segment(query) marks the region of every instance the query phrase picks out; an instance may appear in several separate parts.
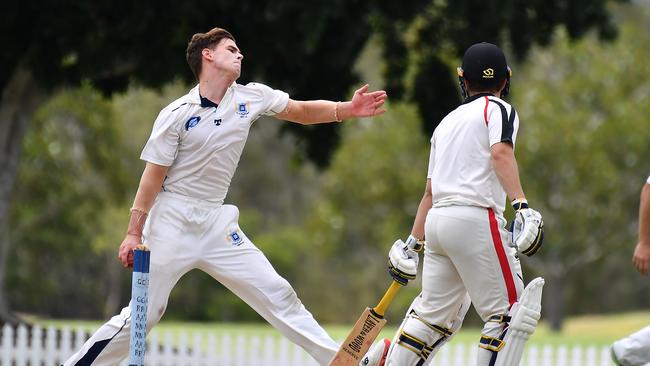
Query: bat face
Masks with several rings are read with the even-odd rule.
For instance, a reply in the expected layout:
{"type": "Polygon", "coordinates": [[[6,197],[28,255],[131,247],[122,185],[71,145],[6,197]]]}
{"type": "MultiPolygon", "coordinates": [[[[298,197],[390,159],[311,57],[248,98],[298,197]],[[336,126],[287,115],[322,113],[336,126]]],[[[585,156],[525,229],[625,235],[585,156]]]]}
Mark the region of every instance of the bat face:
{"type": "Polygon", "coordinates": [[[368,307],[362,314],[330,363],[329,366],[358,366],[359,362],[369,349],[383,327],[387,323],[383,317],[379,316],[368,307]]]}

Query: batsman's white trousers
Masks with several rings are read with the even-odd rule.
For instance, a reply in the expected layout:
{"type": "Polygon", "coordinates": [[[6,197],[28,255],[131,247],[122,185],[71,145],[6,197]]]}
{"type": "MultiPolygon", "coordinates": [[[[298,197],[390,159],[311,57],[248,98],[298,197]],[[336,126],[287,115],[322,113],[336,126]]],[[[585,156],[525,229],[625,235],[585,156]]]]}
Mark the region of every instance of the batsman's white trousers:
{"type": "Polygon", "coordinates": [[[640,366],[650,364],[650,325],[629,336],[615,342],[612,346],[612,350],[620,363],[624,366],[640,366]]]}
{"type": "MultiPolygon", "coordinates": [[[[422,299],[414,304],[414,309],[418,315],[431,324],[451,328],[468,294],[481,319],[486,322],[491,315],[506,314],[510,307],[517,299],[524,287],[519,260],[516,256],[516,250],[508,245],[506,225],[506,221],[501,215],[497,215],[490,209],[471,206],[449,206],[430,208],[426,219],[425,228],[426,243],[423,268],[422,287],[422,299]]],[[[484,333],[493,333],[488,329],[484,329],[484,333]]]]}
{"type": "MultiPolygon", "coordinates": [[[[289,339],[303,348],[321,365],[326,365],[338,350],[338,346],[305,308],[288,282],[277,273],[264,255],[245,235],[238,226],[239,211],[235,206],[218,204],[165,192],[158,195],[145,227],[144,239],[151,249],[149,294],[147,314],[147,329],[149,330],[158,323],[165,310],[170,292],[179,279],[190,270],[197,268],[207,273],[237,295],[289,339]]],[[[101,365],[116,365],[128,355],[130,336],[130,310],[128,306],[97,330],[78,352],[65,362],[64,366],[101,365]]]]}

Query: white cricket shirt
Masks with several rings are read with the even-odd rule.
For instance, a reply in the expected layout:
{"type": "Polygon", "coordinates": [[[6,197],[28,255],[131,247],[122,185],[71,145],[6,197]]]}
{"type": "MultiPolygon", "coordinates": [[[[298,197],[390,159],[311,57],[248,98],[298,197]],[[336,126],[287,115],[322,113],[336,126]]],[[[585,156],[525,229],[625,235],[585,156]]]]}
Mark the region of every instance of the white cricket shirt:
{"type": "Polygon", "coordinates": [[[431,180],[433,207],[456,205],[465,205],[492,208],[499,214],[503,214],[507,195],[496,175],[491,163],[491,146],[500,142],[510,142],[514,146],[519,125],[519,120],[514,108],[500,98],[487,93],[481,93],[468,98],[465,102],[445,117],[436,128],[432,136],[428,175],[431,180]]]}
{"type": "Polygon", "coordinates": [[[647,184],[650,184],[650,175],[647,180],[647,184]]]}
{"type": "Polygon", "coordinates": [[[262,115],[274,115],[284,110],[289,100],[288,94],[259,83],[251,83],[244,85],[233,83],[228,89],[218,106],[207,99],[200,96],[198,84],[189,93],[173,102],[163,109],[155,121],[151,135],[142,152],[141,159],[156,164],[169,167],[162,190],[214,202],[223,203],[246,141],[252,123],[262,115]]]}

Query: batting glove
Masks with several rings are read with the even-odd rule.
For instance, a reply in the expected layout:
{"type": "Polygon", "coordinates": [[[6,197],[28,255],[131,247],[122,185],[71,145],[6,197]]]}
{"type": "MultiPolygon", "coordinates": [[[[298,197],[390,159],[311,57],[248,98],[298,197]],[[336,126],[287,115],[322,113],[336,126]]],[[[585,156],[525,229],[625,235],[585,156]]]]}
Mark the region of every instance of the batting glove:
{"type": "Polygon", "coordinates": [[[407,240],[406,243],[399,239],[395,241],[389,252],[389,273],[393,278],[396,281],[402,285],[406,285],[408,281],[416,278],[419,260],[418,251],[422,249],[423,246],[421,242],[411,235],[407,240]]]}
{"type": "Polygon", "coordinates": [[[528,256],[534,255],[540,248],[544,239],[544,224],[540,213],[528,207],[528,202],[524,199],[517,199],[512,202],[513,209],[515,209],[515,217],[510,228],[512,240],[512,244],[519,252],[528,256]]]}

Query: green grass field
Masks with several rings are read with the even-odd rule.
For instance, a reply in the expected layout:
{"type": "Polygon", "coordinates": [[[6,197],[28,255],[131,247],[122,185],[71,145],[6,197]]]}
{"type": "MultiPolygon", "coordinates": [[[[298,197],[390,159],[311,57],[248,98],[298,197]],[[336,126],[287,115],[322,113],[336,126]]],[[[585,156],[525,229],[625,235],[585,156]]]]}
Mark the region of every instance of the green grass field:
{"type": "MultiPolygon", "coordinates": [[[[537,330],[530,340],[531,344],[543,345],[547,344],[556,345],[561,344],[569,346],[578,345],[590,345],[601,346],[608,345],[615,340],[636,331],[645,326],[650,324],[650,311],[608,315],[597,315],[573,317],[566,320],[562,332],[558,333],[551,332],[543,320],[537,330]]],[[[229,333],[235,335],[257,335],[261,337],[272,336],[277,338],[281,335],[268,324],[211,323],[177,322],[163,320],[156,328],[158,334],[172,333],[175,339],[182,332],[193,333],[197,332],[205,334],[212,333],[218,334],[229,333]]],[[[44,326],[52,325],[56,327],[82,328],[92,332],[102,323],[95,321],[60,320],[29,319],[37,324],[44,326]]],[[[469,344],[476,341],[480,332],[479,328],[463,328],[457,335],[454,342],[469,344]]],[[[342,340],[352,326],[337,326],[324,326],[334,339],[342,340]]],[[[391,337],[395,330],[395,326],[389,326],[382,331],[381,337],[391,337]]],[[[389,324],[394,323],[390,319],[389,324]]]]}

